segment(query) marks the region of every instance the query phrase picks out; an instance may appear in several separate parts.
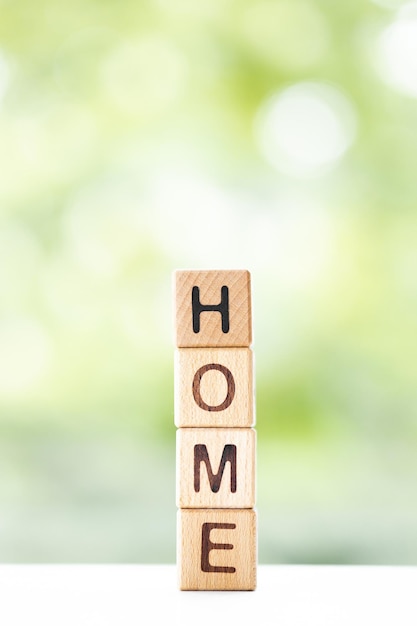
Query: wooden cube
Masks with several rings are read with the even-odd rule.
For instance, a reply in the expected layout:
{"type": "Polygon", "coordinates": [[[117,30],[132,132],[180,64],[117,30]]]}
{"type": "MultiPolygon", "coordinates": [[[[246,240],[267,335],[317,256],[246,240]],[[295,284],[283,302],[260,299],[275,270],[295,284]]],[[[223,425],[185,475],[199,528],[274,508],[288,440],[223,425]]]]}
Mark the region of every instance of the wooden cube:
{"type": "Polygon", "coordinates": [[[254,590],[256,585],[257,546],[256,533],[256,512],[252,509],[235,510],[217,509],[179,509],[177,521],[177,546],[178,550],[177,559],[180,590],[254,590]]]}
{"type": "Polygon", "coordinates": [[[177,471],[177,506],[183,508],[251,508],[255,506],[255,464],[256,434],[253,429],[198,428],[182,428],[177,430],[177,471]]]}
{"type": "Polygon", "coordinates": [[[232,270],[186,271],[178,270],[175,274],[176,347],[248,347],[252,341],[252,334],[250,276],[249,272],[245,270],[232,270]]]}
{"type": "Polygon", "coordinates": [[[175,351],[175,423],[177,427],[249,427],[255,424],[253,370],[253,354],[251,348],[183,348],[175,351]]]}

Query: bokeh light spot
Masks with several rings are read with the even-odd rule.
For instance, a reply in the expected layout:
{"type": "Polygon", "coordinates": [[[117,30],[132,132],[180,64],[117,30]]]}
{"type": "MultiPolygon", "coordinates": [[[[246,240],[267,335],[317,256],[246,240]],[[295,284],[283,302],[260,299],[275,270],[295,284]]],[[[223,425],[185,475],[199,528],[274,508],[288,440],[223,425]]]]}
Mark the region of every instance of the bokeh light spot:
{"type": "Polygon", "coordinates": [[[379,39],[376,62],[379,74],[384,81],[397,90],[412,97],[417,97],[417,3],[410,3],[398,12],[397,18],[388,26],[382,32],[379,39]]]}
{"type": "Polygon", "coordinates": [[[356,117],[352,106],[346,97],[336,88],[325,84],[305,82],[296,84],[273,96],[263,104],[257,117],[255,127],[256,138],[262,154],[274,167],[285,174],[299,176],[314,176],[325,171],[340,159],[353,142],[356,132],[356,117]]]}

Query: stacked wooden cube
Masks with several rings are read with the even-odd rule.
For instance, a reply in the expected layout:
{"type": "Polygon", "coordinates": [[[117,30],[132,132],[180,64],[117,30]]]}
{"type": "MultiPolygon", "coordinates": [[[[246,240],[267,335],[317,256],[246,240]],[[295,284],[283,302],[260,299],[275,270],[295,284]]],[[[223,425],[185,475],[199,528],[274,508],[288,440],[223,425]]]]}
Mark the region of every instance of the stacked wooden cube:
{"type": "Polygon", "coordinates": [[[176,271],[174,279],[176,327],[175,376],[175,423],[177,427],[177,498],[178,516],[177,559],[180,590],[253,590],[256,586],[257,556],[257,530],[255,504],[256,433],[253,427],[255,422],[253,353],[251,349],[252,331],[250,274],[245,270],[229,271],[176,271]]]}

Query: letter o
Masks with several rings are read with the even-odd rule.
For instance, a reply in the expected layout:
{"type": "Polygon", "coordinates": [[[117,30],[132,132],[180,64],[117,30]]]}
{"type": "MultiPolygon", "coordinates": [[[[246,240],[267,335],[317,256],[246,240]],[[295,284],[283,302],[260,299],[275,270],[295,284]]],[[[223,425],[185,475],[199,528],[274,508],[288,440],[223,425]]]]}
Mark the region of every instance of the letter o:
{"type": "Polygon", "coordinates": [[[234,398],[235,392],[235,382],[231,371],[226,367],[219,364],[212,363],[200,367],[194,375],[192,387],[194,399],[198,406],[204,410],[212,412],[222,411],[228,408],[231,404],[234,398]],[[227,383],[227,394],[225,399],[221,404],[214,406],[209,405],[201,398],[200,387],[202,377],[208,370],[218,370],[225,376],[227,383]]]}

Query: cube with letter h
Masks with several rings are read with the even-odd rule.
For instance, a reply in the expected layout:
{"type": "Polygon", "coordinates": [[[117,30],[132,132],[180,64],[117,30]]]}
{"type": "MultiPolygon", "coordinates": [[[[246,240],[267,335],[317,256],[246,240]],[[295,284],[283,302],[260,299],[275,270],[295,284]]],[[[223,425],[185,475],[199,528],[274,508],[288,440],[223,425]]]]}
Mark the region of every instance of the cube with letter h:
{"type": "Polygon", "coordinates": [[[175,276],[175,326],[176,342],[175,365],[175,423],[177,427],[177,491],[178,521],[177,556],[180,590],[254,590],[256,585],[257,543],[255,500],[256,433],[253,427],[255,422],[253,376],[252,331],[250,275],[246,270],[214,271],[176,271],[175,276]]]}

